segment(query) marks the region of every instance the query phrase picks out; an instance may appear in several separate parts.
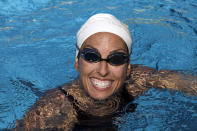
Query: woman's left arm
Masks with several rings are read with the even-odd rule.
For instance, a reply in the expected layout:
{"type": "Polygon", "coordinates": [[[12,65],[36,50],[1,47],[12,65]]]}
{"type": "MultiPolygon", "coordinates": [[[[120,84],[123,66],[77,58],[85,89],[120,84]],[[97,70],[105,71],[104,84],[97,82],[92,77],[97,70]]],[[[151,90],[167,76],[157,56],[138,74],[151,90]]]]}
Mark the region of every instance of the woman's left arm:
{"type": "Polygon", "coordinates": [[[149,84],[156,88],[160,88],[164,89],[168,88],[169,89],[178,90],[183,92],[189,95],[196,96],[197,96],[197,76],[184,74],[177,71],[161,70],[156,72],[150,77],[149,84]]]}
{"type": "Polygon", "coordinates": [[[126,81],[126,88],[129,94],[135,97],[137,97],[141,95],[146,92],[146,91],[152,87],[164,89],[168,88],[169,89],[178,90],[183,92],[189,95],[196,95],[197,97],[197,76],[187,75],[176,71],[162,70],[158,71],[153,68],[148,67],[139,65],[131,65],[131,74],[130,78],[126,81]]]}
{"type": "Polygon", "coordinates": [[[142,65],[134,64],[136,65],[131,65],[131,70],[129,78],[126,81],[126,88],[129,94],[134,97],[137,97],[143,94],[149,89],[152,87],[152,81],[153,83],[152,79],[153,80],[152,78],[150,82],[150,78],[154,76],[153,74],[157,71],[155,69],[145,66],[140,66],[142,65]]]}

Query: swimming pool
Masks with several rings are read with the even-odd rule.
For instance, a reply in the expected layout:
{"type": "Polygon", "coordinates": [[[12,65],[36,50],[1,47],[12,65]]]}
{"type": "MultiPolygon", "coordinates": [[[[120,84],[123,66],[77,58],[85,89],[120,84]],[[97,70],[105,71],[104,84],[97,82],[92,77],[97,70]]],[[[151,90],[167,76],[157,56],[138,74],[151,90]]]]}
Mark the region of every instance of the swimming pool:
{"type": "MultiPolygon", "coordinates": [[[[195,0],[186,1],[182,0],[123,0],[125,1],[103,0],[98,1],[78,0],[73,1],[59,0],[22,0],[18,1],[2,0],[0,2],[0,96],[0,129],[6,128],[16,119],[20,119],[24,113],[46,89],[50,89],[76,78],[77,74],[73,67],[75,54],[75,34],[83,22],[90,16],[96,13],[104,12],[111,13],[129,25],[133,38],[133,52],[131,59],[131,64],[141,64],[160,69],[181,70],[187,73],[193,74],[197,74],[197,3],[195,0]]],[[[138,131],[145,130],[181,130],[188,130],[193,131],[197,130],[197,97],[191,97],[179,92],[165,90],[151,89],[145,94],[134,101],[138,105],[135,113],[126,113],[114,122],[118,125],[120,130],[134,130],[138,131]]]]}

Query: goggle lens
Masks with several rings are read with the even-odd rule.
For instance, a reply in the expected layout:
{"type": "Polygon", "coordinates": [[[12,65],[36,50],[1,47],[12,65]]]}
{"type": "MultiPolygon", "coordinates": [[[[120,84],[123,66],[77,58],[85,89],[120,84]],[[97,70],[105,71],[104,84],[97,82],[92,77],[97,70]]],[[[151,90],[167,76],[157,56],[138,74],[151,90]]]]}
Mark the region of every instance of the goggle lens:
{"type": "Polygon", "coordinates": [[[91,62],[96,62],[100,61],[100,55],[93,50],[91,49],[85,48],[81,53],[82,59],[83,57],[86,61],[91,62]]]}
{"type": "Polygon", "coordinates": [[[108,59],[102,59],[101,56],[96,50],[88,48],[85,48],[79,52],[81,57],[88,62],[98,62],[103,61],[103,60],[108,62],[110,64],[116,66],[124,64],[127,62],[128,62],[129,58],[129,56],[122,52],[118,52],[111,54],[106,58],[108,59]]]}

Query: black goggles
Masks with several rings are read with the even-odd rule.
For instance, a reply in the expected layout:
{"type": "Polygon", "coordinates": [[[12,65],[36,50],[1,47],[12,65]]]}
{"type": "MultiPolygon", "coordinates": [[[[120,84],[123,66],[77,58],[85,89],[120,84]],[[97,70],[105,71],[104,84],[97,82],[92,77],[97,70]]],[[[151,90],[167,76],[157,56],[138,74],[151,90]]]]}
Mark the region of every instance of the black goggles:
{"type": "Polygon", "coordinates": [[[129,61],[129,56],[122,52],[116,52],[111,54],[106,58],[108,59],[102,59],[100,53],[98,53],[98,51],[94,49],[88,48],[84,48],[83,50],[79,50],[79,54],[82,58],[88,62],[93,63],[99,62],[101,61],[105,61],[110,64],[114,66],[118,66],[126,63],[129,61]]]}

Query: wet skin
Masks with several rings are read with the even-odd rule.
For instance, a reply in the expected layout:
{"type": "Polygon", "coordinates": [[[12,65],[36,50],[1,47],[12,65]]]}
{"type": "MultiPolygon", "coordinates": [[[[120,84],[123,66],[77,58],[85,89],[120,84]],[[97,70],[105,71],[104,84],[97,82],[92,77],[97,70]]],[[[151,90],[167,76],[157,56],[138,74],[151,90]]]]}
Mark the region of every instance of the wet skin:
{"type": "MultiPolygon", "coordinates": [[[[129,62],[122,65],[116,66],[111,65],[105,61],[98,62],[96,63],[91,63],[84,60],[84,59],[80,57],[78,58],[80,59],[76,58],[75,63],[75,68],[79,73],[80,86],[85,89],[85,90],[92,98],[100,100],[106,99],[118,91],[122,86],[123,85],[126,78],[130,73],[130,66],[129,62]]],[[[128,50],[126,45],[124,41],[118,36],[114,34],[106,32],[100,32],[95,34],[94,34],[88,38],[86,40],[83,44],[81,48],[81,49],[88,48],[96,49],[101,55],[102,59],[106,59],[109,54],[116,52],[122,52],[126,54],[128,54],[128,50]]]]}

